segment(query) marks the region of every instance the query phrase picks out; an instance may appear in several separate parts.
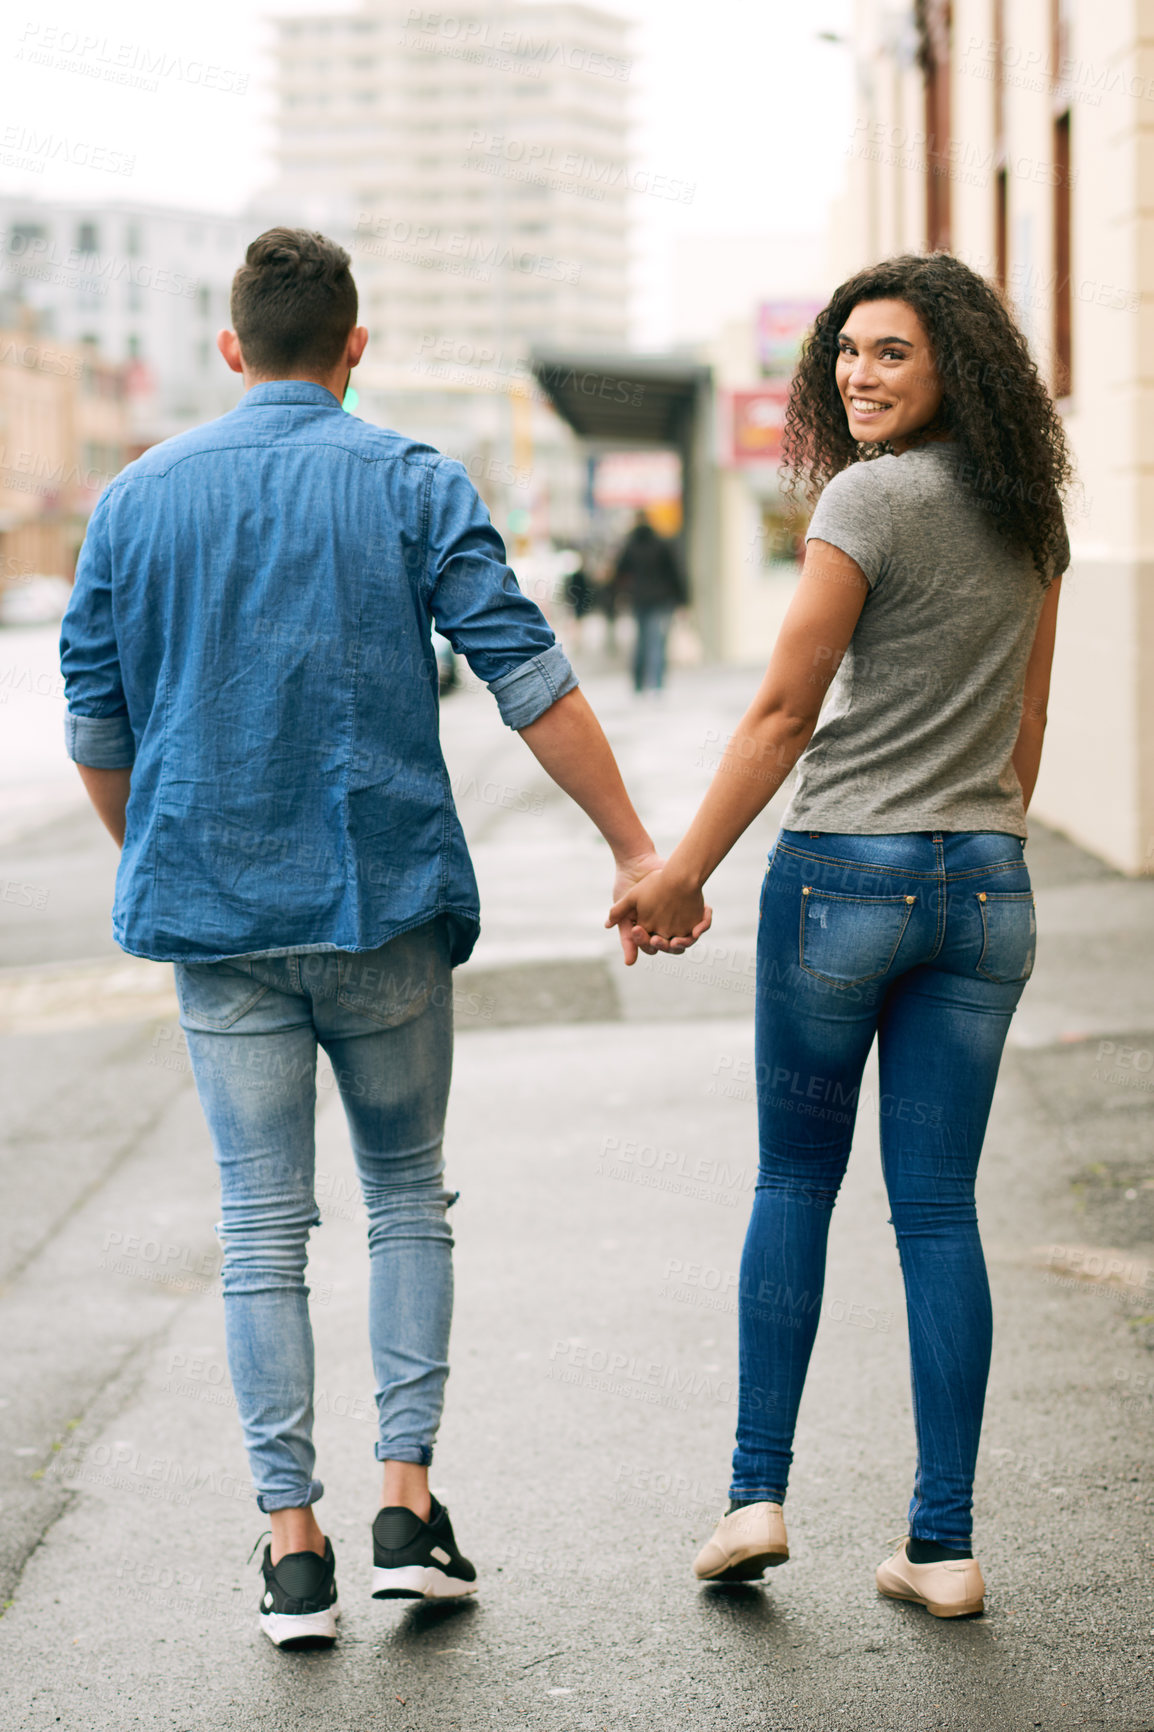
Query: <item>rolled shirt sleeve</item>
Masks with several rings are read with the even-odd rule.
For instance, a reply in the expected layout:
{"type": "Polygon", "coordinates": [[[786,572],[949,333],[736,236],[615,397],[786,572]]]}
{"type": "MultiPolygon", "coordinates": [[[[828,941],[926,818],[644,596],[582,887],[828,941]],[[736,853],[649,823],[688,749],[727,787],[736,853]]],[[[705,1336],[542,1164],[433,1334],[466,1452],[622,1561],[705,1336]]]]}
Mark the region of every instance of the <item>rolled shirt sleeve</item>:
{"type": "Polygon", "coordinates": [[[431,470],[428,536],[430,605],[438,629],[495,696],[503,721],[513,730],[527,727],[579,682],[543,613],[522,591],[506,562],[504,545],[462,464],[442,458],[431,470]]]}
{"type": "Polygon", "coordinates": [[[555,642],[551,648],[523,663],[499,679],[489,683],[489,689],[496,698],[502,719],[510,729],[522,729],[536,720],[561,697],[578,686],[577,678],[560,644],[555,642]]]}
{"type": "Polygon", "coordinates": [[[135,739],[128,715],[113,616],[111,585],[111,561],[107,522],[107,492],[96,505],[78,561],[75,584],[62,624],[60,644],[61,664],[68,710],[65,720],[65,744],[70,758],[91,768],[116,769],[131,768],[135,758],[135,739]]]}

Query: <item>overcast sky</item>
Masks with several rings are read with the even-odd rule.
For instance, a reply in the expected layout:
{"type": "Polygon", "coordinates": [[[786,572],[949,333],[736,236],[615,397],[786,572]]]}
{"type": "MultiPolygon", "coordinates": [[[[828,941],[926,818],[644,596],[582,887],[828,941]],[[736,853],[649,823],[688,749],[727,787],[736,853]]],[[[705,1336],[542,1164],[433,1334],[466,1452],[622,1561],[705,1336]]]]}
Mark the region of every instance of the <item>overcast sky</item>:
{"type": "MultiPolygon", "coordinates": [[[[197,0],[176,13],[134,0],[13,0],[0,39],[0,183],[6,191],[104,201],[125,199],[234,211],[271,175],[266,17],[272,12],[348,10],[348,5],[277,4],[275,0],[197,0]],[[127,88],[70,69],[68,31],[106,39],[105,65],[121,50],[178,56],[188,70],[160,79],[158,91],[127,88]],[[67,142],[67,148],[36,172],[12,163],[28,147],[27,128],[67,142]],[[219,68],[220,89],[206,89],[200,63],[219,68]]],[[[818,31],[846,34],[852,0],[629,0],[620,11],[634,20],[635,157],[654,171],[696,183],[692,204],[637,199],[637,328],[650,341],[662,339],[669,316],[668,250],[673,235],[820,233],[843,179],[853,85],[847,48],[818,39],[818,31]]]]}

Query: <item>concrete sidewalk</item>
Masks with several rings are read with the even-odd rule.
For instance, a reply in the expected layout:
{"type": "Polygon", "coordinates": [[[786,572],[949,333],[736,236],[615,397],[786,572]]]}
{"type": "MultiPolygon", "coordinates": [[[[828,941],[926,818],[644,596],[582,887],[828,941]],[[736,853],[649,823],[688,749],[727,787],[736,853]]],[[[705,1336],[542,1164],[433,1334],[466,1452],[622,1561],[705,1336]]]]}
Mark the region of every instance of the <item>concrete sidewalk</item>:
{"type": "MultiPolygon", "coordinates": [[[[344,1634],[332,1654],[278,1655],[256,1629],[258,1533],[224,1363],[215,1242],[215,1175],[178,1034],[142,988],[140,1020],[122,992],[110,1020],[101,995],[113,854],[86,813],[63,811],[10,845],[10,876],[46,889],[52,914],[0,901],[0,992],[21,987],[21,1031],[0,1037],[7,1097],[1,1327],[10,1365],[0,1415],[0,1537],[8,1581],[6,1729],[310,1730],[762,1727],[791,1732],[1154,1727],[1149,1598],[1154,1220],[1154,883],[1129,883],[1054,836],[1037,834],[1028,849],[1039,901],[1040,957],[1004,1065],[978,1193],[997,1309],[995,1359],[978,1487],[978,1546],[990,1588],[986,1618],[956,1626],[875,1597],[872,1569],[902,1525],[913,1459],[903,1308],[872,1115],[865,1110],[834,1225],[822,1325],[803,1409],[788,1510],[793,1558],[763,1589],[699,1589],[689,1565],[723,1502],[734,1418],[735,1274],[757,1155],[752,1090],[752,958],[758,885],[774,819],[756,825],[711,884],[716,925],[694,954],[621,969],[603,919],[610,877],[604,847],[500,725],[486,695],[467,687],[444,706],[445,749],[480,877],[487,927],[474,961],[457,975],[459,1040],[448,1143],[459,1257],[453,1377],[434,1476],[482,1578],[477,1601],[449,1608],[382,1606],[368,1599],[368,1529],[376,1494],[362,1215],[336,1090],[320,1088],[318,1195],[325,1222],[312,1248],[323,1516],[338,1551],[344,1634]],[[52,1009],[80,961],[73,1027],[56,1026],[52,1009]]],[[[757,677],[706,670],[679,675],[663,702],[638,704],[611,675],[587,683],[658,845],[673,843],[757,677]]]]}

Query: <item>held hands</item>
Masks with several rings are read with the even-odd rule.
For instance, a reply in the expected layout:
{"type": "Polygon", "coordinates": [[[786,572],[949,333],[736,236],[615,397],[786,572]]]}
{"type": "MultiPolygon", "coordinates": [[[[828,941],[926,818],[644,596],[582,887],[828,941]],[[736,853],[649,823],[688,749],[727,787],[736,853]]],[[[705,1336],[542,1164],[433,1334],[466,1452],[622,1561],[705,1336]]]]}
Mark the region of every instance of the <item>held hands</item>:
{"type": "Polygon", "coordinates": [[[712,910],[705,904],[700,890],[677,883],[658,856],[646,859],[643,872],[635,869],[643,864],[640,860],[618,868],[614,891],[616,898],[605,924],[607,928],[617,925],[626,967],[635,963],[639,949],[647,954],[681,954],[700,938],[711,926],[712,910]]]}

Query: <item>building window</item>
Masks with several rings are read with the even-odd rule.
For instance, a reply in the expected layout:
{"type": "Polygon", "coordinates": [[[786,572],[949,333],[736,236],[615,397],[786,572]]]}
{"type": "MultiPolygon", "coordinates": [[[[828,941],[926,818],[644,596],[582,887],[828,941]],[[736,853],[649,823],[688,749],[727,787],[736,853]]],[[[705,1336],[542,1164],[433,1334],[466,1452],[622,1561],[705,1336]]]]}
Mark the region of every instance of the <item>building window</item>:
{"type": "Polygon", "coordinates": [[[209,315],[211,308],[210,288],[202,283],[197,290],[197,305],[199,313],[205,318],[209,315]]]}
{"type": "Polygon", "coordinates": [[[995,281],[1000,291],[1005,295],[1008,275],[1008,222],[1009,218],[1008,175],[1005,165],[996,169],[994,179],[995,206],[994,215],[995,265],[995,281]]]}
{"type": "Polygon", "coordinates": [[[950,246],[950,57],[952,25],[952,0],[916,0],[915,11],[919,42],[918,56],[923,75],[926,146],[926,202],[925,223],[927,251],[948,250],[950,246]]]}
{"type": "Polygon", "coordinates": [[[1000,291],[1005,295],[1008,275],[1008,250],[1009,196],[1005,117],[1005,0],[993,0],[992,29],[994,56],[993,96],[994,188],[994,268],[995,280],[1000,291]]]}
{"type": "Polygon", "coordinates": [[[19,256],[27,252],[30,243],[44,237],[47,232],[43,225],[29,222],[12,224],[8,232],[8,241],[6,249],[12,256],[19,256]]]}
{"type": "Polygon", "coordinates": [[[131,258],[139,257],[141,252],[140,231],[138,224],[133,223],[126,226],[124,245],[126,255],[131,258]]]}
{"type": "Polygon", "coordinates": [[[1068,62],[1070,0],[1051,0],[1051,46],[1053,194],[1052,233],[1054,294],[1053,317],[1053,386],[1056,397],[1067,397],[1073,389],[1073,345],[1071,279],[1072,257],[1071,171],[1071,125],[1070,94],[1062,79],[1062,69],[1068,62]]]}
{"type": "Polygon", "coordinates": [[[1071,219],[1070,167],[1071,163],[1071,114],[1067,109],[1053,120],[1054,179],[1053,240],[1054,308],[1054,390],[1057,397],[1068,396],[1072,389],[1072,373],[1071,219]]]}
{"type": "Polygon", "coordinates": [[[82,254],[96,254],[99,249],[98,231],[96,224],[89,222],[83,222],[78,225],[77,232],[77,251],[82,254]]]}
{"type": "Polygon", "coordinates": [[[142,357],[142,348],[140,336],[131,333],[127,338],[127,356],[130,361],[139,361],[142,357]]]}

